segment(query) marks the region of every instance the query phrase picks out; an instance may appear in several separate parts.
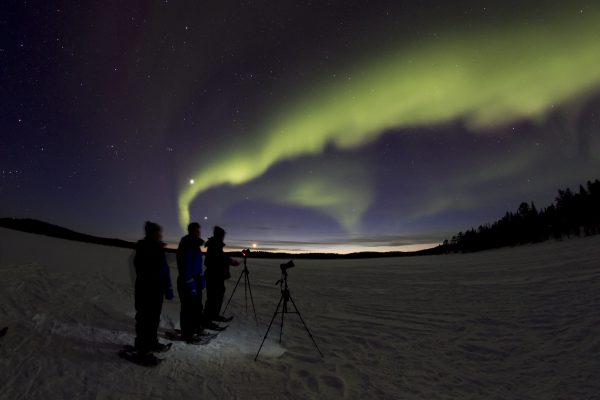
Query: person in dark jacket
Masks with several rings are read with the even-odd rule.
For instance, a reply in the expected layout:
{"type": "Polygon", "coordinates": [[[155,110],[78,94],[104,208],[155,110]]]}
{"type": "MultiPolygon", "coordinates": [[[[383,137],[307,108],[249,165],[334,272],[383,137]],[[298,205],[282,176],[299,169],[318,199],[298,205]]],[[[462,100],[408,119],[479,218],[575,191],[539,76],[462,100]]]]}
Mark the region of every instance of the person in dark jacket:
{"type": "Polygon", "coordinates": [[[231,320],[220,315],[220,310],[222,306],[225,290],[225,286],[224,281],[230,278],[229,266],[236,266],[240,263],[225,254],[223,250],[225,246],[224,240],[226,231],[218,226],[214,226],[213,237],[209,238],[206,244],[207,251],[205,260],[206,272],[205,270],[207,298],[204,315],[204,320],[207,327],[214,323],[212,321],[224,322],[231,320]]]}
{"type": "Polygon", "coordinates": [[[163,351],[168,347],[158,341],[157,335],[164,296],[169,300],[174,299],[169,267],[167,263],[164,247],[165,245],[162,241],[162,228],[158,224],[151,222],[145,222],[145,238],[137,242],[134,263],[136,274],[135,288],[136,330],[135,348],[138,354],[152,356],[153,352],[163,351]]]}
{"type": "Polygon", "coordinates": [[[189,343],[198,342],[202,329],[202,316],[203,308],[202,299],[203,277],[203,259],[200,247],[204,242],[201,238],[201,227],[199,223],[194,222],[188,225],[188,234],[181,239],[177,251],[177,258],[178,272],[177,287],[181,304],[180,318],[181,332],[181,339],[189,343]]]}

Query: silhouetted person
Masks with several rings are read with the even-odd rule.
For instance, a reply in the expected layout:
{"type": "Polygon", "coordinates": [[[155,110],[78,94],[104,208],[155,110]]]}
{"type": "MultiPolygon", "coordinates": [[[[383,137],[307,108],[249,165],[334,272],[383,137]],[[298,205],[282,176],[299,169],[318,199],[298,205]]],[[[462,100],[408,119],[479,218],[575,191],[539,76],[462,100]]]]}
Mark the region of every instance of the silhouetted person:
{"type": "Polygon", "coordinates": [[[201,227],[196,221],[188,225],[188,234],[181,239],[177,251],[177,262],[179,275],[177,281],[177,287],[181,303],[180,320],[182,339],[187,342],[198,342],[202,329],[201,321],[203,310],[202,298],[203,278],[203,259],[200,247],[204,242],[200,237],[201,233],[201,227]]]}
{"type": "Polygon", "coordinates": [[[206,270],[205,274],[206,280],[207,298],[204,316],[205,325],[209,328],[213,325],[212,321],[228,321],[228,319],[220,315],[220,310],[222,306],[225,290],[225,286],[224,281],[230,278],[229,266],[236,266],[240,263],[225,254],[223,250],[224,246],[225,230],[218,226],[214,226],[213,236],[207,240],[206,245],[207,250],[205,262],[206,270]]]}
{"type": "Polygon", "coordinates": [[[158,224],[151,222],[145,222],[145,238],[137,242],[134,264],[136,272],[135,292],[136,328],[135,348],[139,355],[154,358],[153,352],[164,351],[167,347],[158,341],[157,334],[164,297],[171,300],[173,296],[170,273],[164,249],[165,245],[162,241],[162,229],[158,224]]]}

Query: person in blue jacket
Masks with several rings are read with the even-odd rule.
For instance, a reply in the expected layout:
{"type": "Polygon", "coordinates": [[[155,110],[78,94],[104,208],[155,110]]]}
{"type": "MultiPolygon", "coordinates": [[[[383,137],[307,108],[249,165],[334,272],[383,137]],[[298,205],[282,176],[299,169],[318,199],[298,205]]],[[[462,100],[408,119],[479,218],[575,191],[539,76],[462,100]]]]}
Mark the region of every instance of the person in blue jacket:
{"type": "Polygon", "coordinates": [[[203,308],[202,299],[203,277],[203,259],[201,247],[204,242],[201,238],[201,227],[199,223],[194,222],[189,224],[188,229],[188,234],[181,239],[177,251],[177,258],[178,272],[177,287],[181,304],[180,317],[181,339],[189,343],[193,343],[199,340],[202,329],[202,316],[203,308]]]}
{"type": "Polygon", "coordinates": [[[162,228],[158,224],[148,221],[145,225],[145,238],[137,242],[134,263],[136,274],[135,289],[136,329],[135,348],[138,353],[144,356],[153,357],[153,352],[161,352],[168,348],[166,345],[159,343],[157,335],[163,303],[163,298],[174,299],[169,267],[166,260],[166,256],[162,239],[162,228]]]}

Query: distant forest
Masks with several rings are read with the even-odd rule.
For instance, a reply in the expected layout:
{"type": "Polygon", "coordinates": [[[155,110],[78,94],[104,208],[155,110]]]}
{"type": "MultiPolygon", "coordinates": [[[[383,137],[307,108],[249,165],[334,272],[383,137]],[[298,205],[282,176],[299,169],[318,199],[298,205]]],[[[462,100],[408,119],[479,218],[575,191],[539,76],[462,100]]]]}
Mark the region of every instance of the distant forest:
{"type": "Polygon", "coordinates": [[[556,199],[550,206],[538,210],[533,202],[529,203],[523,202],[515,212],[508,212],[499,220],[491,224],[481,225],[477,229],[473,228],[465,232],[460,232],[449,240],[445,240],[440,250],[447,252],[472,252],[502,247],[541,242],[551,239],[558,239],[594,235],[600,233],[600,182],[597,178],[594,182],[588,181],[586,187],[580,184],[578,192],[574,193],[571,189],[559,190],[556,199]]]}

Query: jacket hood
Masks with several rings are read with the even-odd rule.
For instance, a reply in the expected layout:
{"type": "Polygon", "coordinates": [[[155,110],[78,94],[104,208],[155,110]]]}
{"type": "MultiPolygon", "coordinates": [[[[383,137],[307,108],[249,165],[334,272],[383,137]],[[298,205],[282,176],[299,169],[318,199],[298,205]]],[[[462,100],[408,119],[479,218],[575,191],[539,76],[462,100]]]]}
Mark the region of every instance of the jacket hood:
{"type": "Polygon", "coordinates": [[[162,242],[156,242],[145,238],[145,239],[138,240],[137,245],[139,247],[155,247],[162,248],[166,246],[166,243],[162,242]]]}
{"type": "Polygon", "coordinates": [[[188,234],[181,239],[181,244],[191,247],[200,247],[204,242],[204,240],[200,238],[188,234]]]}
{"type": "Polygon", "coordinates": [[[226,245],[223,242],[213,237],[212,237],[208,239],[206,243],[206,247],[223,247],[226,245]]]}

